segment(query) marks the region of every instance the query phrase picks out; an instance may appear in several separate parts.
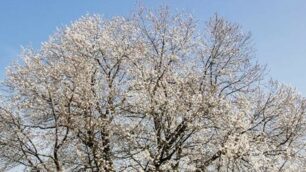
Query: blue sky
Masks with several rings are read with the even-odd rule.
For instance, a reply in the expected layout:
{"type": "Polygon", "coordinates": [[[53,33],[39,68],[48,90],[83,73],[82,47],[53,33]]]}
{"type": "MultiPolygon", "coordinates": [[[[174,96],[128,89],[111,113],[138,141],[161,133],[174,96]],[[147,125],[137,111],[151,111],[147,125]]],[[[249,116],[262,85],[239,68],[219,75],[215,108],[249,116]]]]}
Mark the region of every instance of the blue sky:
{"type": "MultiPolygon", "coordinates": [[[[166,3],[173,10],[184,10],[193,14],[200,23],[204,22],[215,13],[217,13],[231,21],[241,24],[245,30],[252,33],[257,56],[260,63],[268,65],[270,76],[280,81],[291,85],[297,87],[302,94],[306,95],[306,7],[306,0],[155,0],[147,1],[143,0],[142,3],[149,7],[155,8],[166,3]]],[[[135,7],[137,1],[129,0],[44,0],[4,0],[0,2],[0,79],[3,79],[6,66],[10,64],[18,55],[21,46],[39,48],[41,42],[47,40],[49,35],[53,33],[57,27],[65,25],[88,13],[92,14],[97,13],[106,17],[122,15],[128,15],[135,7]]]]}

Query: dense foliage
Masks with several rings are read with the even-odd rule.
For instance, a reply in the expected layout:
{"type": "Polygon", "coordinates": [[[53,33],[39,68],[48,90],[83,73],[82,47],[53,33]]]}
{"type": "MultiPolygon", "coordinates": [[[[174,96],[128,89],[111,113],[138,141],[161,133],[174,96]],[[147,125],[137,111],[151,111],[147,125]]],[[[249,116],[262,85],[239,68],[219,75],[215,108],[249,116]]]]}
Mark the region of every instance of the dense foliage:
{"type": "Polygon", "coordinates": [[[13,65],[8,69],[7,78],[2,87],[8,91],[1,96],[0,115],[0,169],[5,170],[16,166],[31,171],[188,171],[295,171],[305,167],[305,99],[294,90],[275,81],[268,82],[263,78],[264,68],[255,62],[250,35],[241,31],[240,26],[229,22],[218,16],[212,17],[206,24],[204,29],[200,28],[191,16],[184,14],[171,15],[165,7],[157,11],[141,10],[128,18],[118,17],[108,20],[95,16],[85,16],[68,26],[58,30],[48,41],[43,43],[39,50],[25,49],[21,54],[22,61],[13,65]]]}

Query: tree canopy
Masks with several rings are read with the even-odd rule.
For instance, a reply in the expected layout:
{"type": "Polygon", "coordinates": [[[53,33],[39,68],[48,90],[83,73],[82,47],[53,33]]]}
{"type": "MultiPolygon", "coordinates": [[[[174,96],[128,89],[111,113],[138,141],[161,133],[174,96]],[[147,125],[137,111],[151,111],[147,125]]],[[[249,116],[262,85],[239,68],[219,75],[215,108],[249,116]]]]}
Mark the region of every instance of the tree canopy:
{"type": "Polygon", "coordinates": [[[298,94],[295,89],[273,80],[268,82],[265,76],[265,67],[257,64],[250,34],[242,31],[240,26],[215,15],[202,28],[190,15],[183,13],[172,13],[165,7],[155,11],[141,8],[130,17],[115,17],[111,19],[103,19],[97,15],[87,15],[67,26],[60,29],[54,34],[37,51],[26,47],[21,54],[21,62],[11,65],[7,72],[7,77],[2,86],[7,92],[0,97],[0,169],[5,170],[18,166],[30,171],[207,171],[295,171],[305,166],[305,98],[298,94]]]}

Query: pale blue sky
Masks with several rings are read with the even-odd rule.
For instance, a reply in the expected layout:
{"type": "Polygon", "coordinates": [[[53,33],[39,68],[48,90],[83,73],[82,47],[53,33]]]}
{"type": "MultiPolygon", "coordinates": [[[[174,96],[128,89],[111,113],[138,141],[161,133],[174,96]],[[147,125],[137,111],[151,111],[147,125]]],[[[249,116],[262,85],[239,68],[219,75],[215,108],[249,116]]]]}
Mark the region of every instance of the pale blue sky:
{"type": "MultiPolygon", "coordinates": [[[[244,30],[249,31],[252,33],[258,59],[260,63],[267,64],[270,71],[270,76],[283,82],[297,87],[306,96],[306,0],[157,0],[147,1],[143,0],[142,3],[149,7],[155,8],[163,4],[167,5],[174,10],[184,10],[192,13],[200,23],[205,21],[216,12],[220,15],[243,26],[244,30]]],[[[17,56],[21,46],[31,46],[37,49],[41,42],[47,40],[49,35],[55,31],[56,27],[65,25],[87,13],[97,13],[106,17],[122,15],[128,15],[132,9],[134,9],[137,1],[130,0],[2,0],[0,3],[0,78],[3,78],[5,67],[17,56]]]]}

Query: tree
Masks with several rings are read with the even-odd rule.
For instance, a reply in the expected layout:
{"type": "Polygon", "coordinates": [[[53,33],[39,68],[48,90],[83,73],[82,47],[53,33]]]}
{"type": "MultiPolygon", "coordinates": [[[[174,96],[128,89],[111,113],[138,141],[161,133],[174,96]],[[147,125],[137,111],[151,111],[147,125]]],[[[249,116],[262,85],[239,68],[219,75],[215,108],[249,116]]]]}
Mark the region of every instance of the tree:
{"type": "Polygon", "coordinates": [[[274,81],[266,82],[264,78],[264,67],[256,63],[249,34],[242,31],[239,25],[231,23],[218,16],[212,17],[207,23],[203,31],[198,33],[199,28],[192,17],[182,13],[171,15],[168,9],[164,7],[156,11],[141,9],[130,18],[118,17],[108,20],[95,16],[85,16],[70,25],[58,30],[48,41],[43,43],[39,50],[25,49],[21,52],[22,61],[11,66],[8,71],[3,87],[8,92],[1,97],[0,116],[0,167],[4,170],[21,165],[25,170],[40,171],[282,171],[298,169],[305,165],[305,99],[297,93],[294,89],[274,81]]]}

